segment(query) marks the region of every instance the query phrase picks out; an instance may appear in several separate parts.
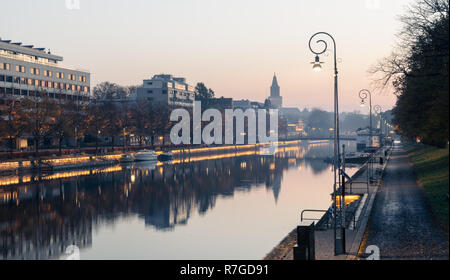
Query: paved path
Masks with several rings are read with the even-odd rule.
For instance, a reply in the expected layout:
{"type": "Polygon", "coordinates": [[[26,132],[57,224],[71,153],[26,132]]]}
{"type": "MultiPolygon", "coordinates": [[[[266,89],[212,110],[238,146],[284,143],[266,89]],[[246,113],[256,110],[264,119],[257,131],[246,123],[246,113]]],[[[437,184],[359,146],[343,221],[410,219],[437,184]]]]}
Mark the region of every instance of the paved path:
{"type": "Polygon", "coordinates": [[[391,159],[385,171],[384,181],[376,197],[363,243],[361,252],[363,253],[368,245],[377,245],[380,249],[380,255],[381,259],[449,259],[448,245],[448,233],[446,233],[433,221],[431,213],[427,206],[423,191],[417,184],[415,176],[413,172],[413,168],[409,163],[407,155],[401,146],[397,146],[393,152],[391,159]]]}

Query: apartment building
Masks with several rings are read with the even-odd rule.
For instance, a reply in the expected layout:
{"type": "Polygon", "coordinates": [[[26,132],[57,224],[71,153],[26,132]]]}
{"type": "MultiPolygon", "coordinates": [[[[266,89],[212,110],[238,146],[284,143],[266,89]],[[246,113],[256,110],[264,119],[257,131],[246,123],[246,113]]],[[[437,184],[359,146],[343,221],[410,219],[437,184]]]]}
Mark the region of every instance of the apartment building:
{"type": "Polygon", "coordinates": [[[169,74],[158,74],[160,75],[155,75],[150,79],[144,80],[142,86],[137,89],[137,100],[145,100],[156,105],[178,106],[185,107],[192,107],[195,99],[195,91],[194,87],[186,83],[186,79],[181,77],[174,77],[169,74]]]}
{"type": "Polygon", "coordinates": [[[60,65],[59,63],[63,61],[63,57],[51,53],[43,48],[37,48],[32,45],[24,45],[19,42],[12,42],[9,40],[2,40],[0,37],[0,105],[5,103],[7,99],[14,99],[22,97],[42,97],[47,96],[50,98],[68,100],[79,100],[88,101],[90,98],[90,71],[60,65]]]}

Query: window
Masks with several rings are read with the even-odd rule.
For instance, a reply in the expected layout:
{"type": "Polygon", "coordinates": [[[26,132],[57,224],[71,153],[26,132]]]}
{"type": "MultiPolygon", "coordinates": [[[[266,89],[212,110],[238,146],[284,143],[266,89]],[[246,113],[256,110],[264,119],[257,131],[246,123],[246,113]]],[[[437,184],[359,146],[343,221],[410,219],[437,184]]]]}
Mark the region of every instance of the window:
{"type": "Polygon", "coordinates": [[[6,63],[0,63],[0,70],[10,70],[10,64],[6,63]]]}
{"type": "Polygon", "coordinates": [[[52,77],[52,71],[48,70],[44,70],[44,76],[51,77],[52,77]]]}
{"type": "Polygon", "coordinates": [[[35,75],[39,75],[40,73],[40,72],[39,68],[30,68],[30,73],[35,75]]]}
{"type": "Polygon", "coordinates": [[[68,74],[68,79],[74,81],[76,80],[76,75],[74,74],[68,74]]]}
{"type": "Polygon", "coordinates": [[[53,82],[48,82],[48,86],[49,88],[53,88],[53,82]]]}
{"type": "Polygon", "coordinates": [[[86,82],[86,76],[84,76],[80,75],[79,77],[79,81],[82,82],[86,82]]]}
{"type": "Polygon", "coordinates": [[[24,73],[25,71],[25,66],[20,65],[16,65],[16,72],[19,72],[24,73]]]}
{"type": "Polygon", "coordinates": [[[57,78],[62,79],[64,78],[64,73],[60,72],[57,72],[56,75],[57,78]]]}
{"type": "Polygon", "coordinates": [[[162,90],[162,94],[167,94],[167,90],[162,90]]]}
{"type": "Polygon", "coordinates": [[[149,94],[153,94],[153,90],[148,90],[147,93],[149,94]]]}

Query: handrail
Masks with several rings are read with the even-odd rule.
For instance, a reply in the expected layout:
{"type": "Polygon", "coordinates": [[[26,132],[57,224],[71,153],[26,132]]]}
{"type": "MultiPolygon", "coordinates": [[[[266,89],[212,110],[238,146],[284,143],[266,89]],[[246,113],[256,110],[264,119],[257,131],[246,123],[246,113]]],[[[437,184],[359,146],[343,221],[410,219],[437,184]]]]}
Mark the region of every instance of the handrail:
{"type": "Polygon", "coordinates": [[[321,220],[319,219],[306,218],[304,219],[303,216],[304,212],[317,212],[326,213],[329,211],[327,210],[322,210],[310,209],[306,209],[302,211],[301,214],[301,222],[303,222],[303,220],[317,220],[321,220]]]}

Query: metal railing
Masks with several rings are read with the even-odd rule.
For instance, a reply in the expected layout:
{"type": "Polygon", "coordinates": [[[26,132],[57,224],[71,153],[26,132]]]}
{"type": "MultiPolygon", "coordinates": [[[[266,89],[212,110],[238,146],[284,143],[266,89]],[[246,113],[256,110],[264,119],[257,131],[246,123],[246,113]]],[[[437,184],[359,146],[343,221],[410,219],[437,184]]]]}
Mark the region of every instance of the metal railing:
{"type": "Polygon", "coordinates": [[[307,212],[325,213],[329,212],[327,211],[329,210],[322,210],[310,209],[306,209],[302,211],[301,212],[301,222],[309,220],[307,221],[318,221],[322,218],[304,218],[304,213],[307,212]]]}

